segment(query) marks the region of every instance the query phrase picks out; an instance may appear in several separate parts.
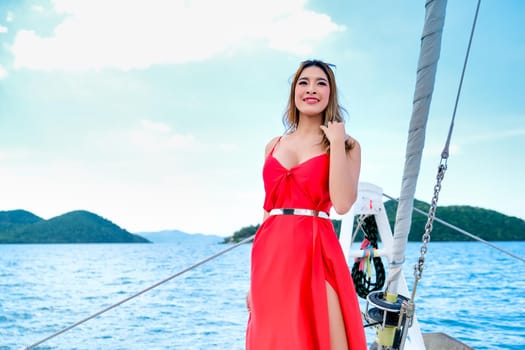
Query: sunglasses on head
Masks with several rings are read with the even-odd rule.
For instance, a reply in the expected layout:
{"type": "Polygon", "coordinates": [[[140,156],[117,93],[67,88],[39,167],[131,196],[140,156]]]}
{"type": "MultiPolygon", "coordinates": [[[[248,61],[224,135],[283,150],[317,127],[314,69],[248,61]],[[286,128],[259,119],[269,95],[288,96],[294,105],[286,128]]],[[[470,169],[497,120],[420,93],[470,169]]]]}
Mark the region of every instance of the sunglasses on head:
{"type": "Polygon", "coordinates": [[[336,65],[331,63],[329,63],[316,59],[310,59],[301,62],[301,65],[306,66],[321,65],[325,65],[332,69],[336,69],[336,65]]]}

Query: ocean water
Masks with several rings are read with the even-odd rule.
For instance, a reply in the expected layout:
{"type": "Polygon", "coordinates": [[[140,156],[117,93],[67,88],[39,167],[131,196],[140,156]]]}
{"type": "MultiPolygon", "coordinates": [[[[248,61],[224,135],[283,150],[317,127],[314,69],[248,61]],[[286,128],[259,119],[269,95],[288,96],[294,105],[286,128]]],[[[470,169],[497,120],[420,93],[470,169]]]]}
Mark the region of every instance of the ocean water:
{"type": "MultiPolygon", "coordinates": [[[[0,349],[22,349],[133,295],[228,247],[210,239],[196,239],[177,244],[0,245],[0,349]]],[[[107,350],[150,349],[216,349],[243,350],[247,315],[245,297],[249,282],[250,244],[245,244],[165,283],[40,345],[36,349],[103,349],[107,350]]],[[[431,243],[426,258],[425,269],[416,294],[416,314],[423,332],[443,332],[464,342],[477,350],[525,349],[525,264],[479,242],[431,243]]],[[[409,243],[405,267],[409,289],[412,289],[412,270],[419,254],[420,243],[409,243]]],[[[525,242],[495,242],[500,247],[524,257],[525,242]]],[[[370,342],[374,339],[367,331],[370,342]]]]}

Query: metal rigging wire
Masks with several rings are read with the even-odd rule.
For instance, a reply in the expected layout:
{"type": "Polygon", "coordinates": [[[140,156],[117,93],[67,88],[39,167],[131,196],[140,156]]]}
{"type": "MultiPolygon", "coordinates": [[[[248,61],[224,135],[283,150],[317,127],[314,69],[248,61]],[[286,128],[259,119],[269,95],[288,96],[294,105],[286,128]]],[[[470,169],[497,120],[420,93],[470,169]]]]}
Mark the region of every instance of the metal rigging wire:
{"type": "Polygon", "coordinates": [[[444,148],[441,154],[441,158],[436,179],[436,184],[434,187],[434,193],[427,217],[427,222],[425,226],[425,231],[422,236],[422,245],[420,249],[420,256],[417,263],[414,268],[414,276],[415,278],[412,293],[412,301],[414,298],[416,289],[418,282],[421,278],[424,267],[425,256],[428,250],[427,246],[430,241],[432,228],[432,224],[435,218],[435,213],[437,208],[437,204],[441,187],[441,183],[447,169],[447,163],[449,155],[449,147],[452,133],[454,126],[454,122],[461,91],[468,60],[479,11],[481,0],[478,0],[470,34],[469,40],[464,61],[461,75],[456,97],[455,103],[448,134],[444,148]]]}
{"type": "Polygon", "coordinates": [[[43,343],[78,326],[94,318],[143,294],[175,278],[193,269],[230,251],[239,246],[252,240],[255,236],[255,234],[229,247],[198,262],[157,283],[130,296],[114,304],[79,321],[37,342],[21,349],[26,350],[30,350],[43,343]]]}
{"type": "MultiPolygon", "coordinates": [[[[525,263],[525,258],[521,257],[491,243],[477,236],[462,229],[443,220],[435,216],[434,221],[438,222],[454,230],[471,238],[487,245],[499,251],[525,263]]],[[[414,207],[413,210],[423,215],[428,215],[424,211],[414,207]]],[[[387,198],[393,200],[398,201],[398,199],[388,195],[384,193],[382,194],[387,198]]]]}
{"type": "Polygon", "coordinates": [[[472,41],[480,8],[481,0],[478,0],[473,22],[470,35],[466,53],[462,70],[459,84],[456,97],[450,126],[445,146],[443,150],[441,155],[442,159],[447,159],[449,155],[449,146],[454,125],[455,118],[456,114],[463,82],[467,64],[470,52],[472,41]]]}

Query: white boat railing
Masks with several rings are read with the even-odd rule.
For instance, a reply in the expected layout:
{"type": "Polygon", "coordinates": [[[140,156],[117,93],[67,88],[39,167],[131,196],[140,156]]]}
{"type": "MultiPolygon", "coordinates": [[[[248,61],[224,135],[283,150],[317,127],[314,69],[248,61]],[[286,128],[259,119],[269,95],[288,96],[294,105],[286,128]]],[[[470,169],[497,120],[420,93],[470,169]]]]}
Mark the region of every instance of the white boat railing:
{"type": "MultiPolygon", "coordinates": [[[[364,182],[360,182],[358,186],[358,195],[356,201],[349,212],[342,217],[339,240],[347,261],[350,266],[354,262],[350,258],[362,257],[367,254],[361,249],[353,249],[352,246],[355,236],[354,227],[354,223],[358,223],[358,217],[374,215],[382,245],[382,249],[375,251],[373,255],[385,257],[390,260],[393,248],[393,237],[383,200],[383,195],[382,188],[373,184],[364,182]]],[[[407,339],[405,343],[405,349],[410,350],[425,350],[425,343],[415,314],[412,321],[412,326],[408,328],[408,332],[407,339]]],[[[409,293],[407,283],[402,271],[401,270],[399,284],[399,294],[408,297],[409,293]]]]}

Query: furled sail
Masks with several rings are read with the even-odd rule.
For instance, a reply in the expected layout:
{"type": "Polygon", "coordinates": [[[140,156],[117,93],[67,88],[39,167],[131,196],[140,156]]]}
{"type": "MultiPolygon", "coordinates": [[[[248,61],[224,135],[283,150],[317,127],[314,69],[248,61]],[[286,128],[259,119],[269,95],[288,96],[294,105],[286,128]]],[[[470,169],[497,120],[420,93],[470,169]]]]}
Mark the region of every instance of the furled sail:
{"type": "Polygon", "coordinates": [[[411,224],[414,198],[425,139],[426,126],[428,118],[440,52],[442,33],[444,24],[447,0],[427,0],[425,6],[426,11],[421,43],[413,105],[413,109],[409,127],[404,168],[399,201],[395,220],[393,250],[390,265],[390,271],[387,289],[389,293],[398,294],[399,282],[404,261],[407,242],[411,224]]]}

